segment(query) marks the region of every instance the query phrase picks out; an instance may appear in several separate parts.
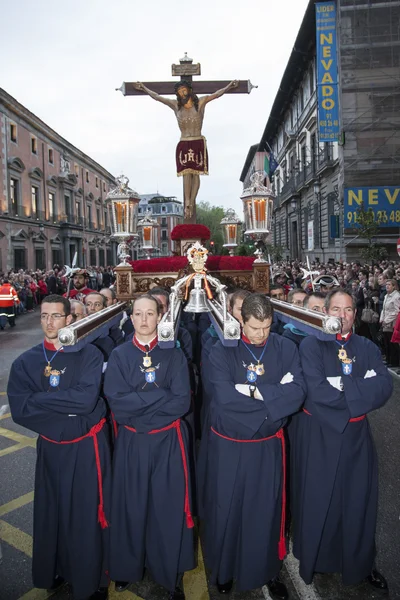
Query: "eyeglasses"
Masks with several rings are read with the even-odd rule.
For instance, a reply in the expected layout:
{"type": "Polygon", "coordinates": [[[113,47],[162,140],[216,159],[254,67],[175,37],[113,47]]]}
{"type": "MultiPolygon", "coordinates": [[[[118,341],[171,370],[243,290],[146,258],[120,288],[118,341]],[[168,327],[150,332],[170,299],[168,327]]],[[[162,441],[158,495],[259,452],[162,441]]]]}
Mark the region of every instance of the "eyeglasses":
{"type": "Polygon", "coordinates": [[[64,318],[68,315],[62,314],[57,314],[59,313],[54,314],[50,314],[42,313],[40,317],[41,321],[46,321],[49,319],[53,321],[58,320],[62,318],[64,318]]]}

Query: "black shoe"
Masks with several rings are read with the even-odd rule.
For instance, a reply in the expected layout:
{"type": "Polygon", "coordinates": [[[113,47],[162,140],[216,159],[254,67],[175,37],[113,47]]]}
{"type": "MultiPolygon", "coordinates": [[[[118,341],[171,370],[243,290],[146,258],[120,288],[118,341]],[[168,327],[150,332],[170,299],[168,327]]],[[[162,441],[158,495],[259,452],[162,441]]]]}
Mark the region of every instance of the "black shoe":
{"type": "Polygon", "coordinates": [[[377,570],[373,569],[370,574],[367,578],[368,583],[373,587],[376,589],[387,593],[388,591],[388,585],[386,580],[377,570]]]}
{"type": "Polygon", "coordinates": [[[118,592],[122,592],[126,590],[129,587],[130,583],[131,582],[121,581],[115,581],[115,591],[118,592]]]}
{"type": "Polygon", "coordinates": [[[62,586],[65,582],[65,580],[61,577],[57,575],[54,580],[52,586],[46,591],[51,592],[52,592],[56,590],[62,586]]]}
{"type": "Polygon", "coordinates": [[[286,586],[280,581],[279,577],[277,577],[266,584],[268,588],[270,596],[274,600],[288,600],[289,596],[286,586]]]}
{"type": "Polygon", "coordinates": [[[217,581],[217,588],[219,593],[222,594],[229,594],[232,588],[233,584],[233,580],[231,578],[231,580],[225,583],[221,584],[217,581]]]}
{"type": "Polygon", "coordinates": [[[108,588],[104,587],[100,587],[95,593],[90,596],[89,600],[107,600],[108,596],[108,588]]]}
{"type": "Polygon", "coordinates": [[[185,596],[183,590],[179,589],[181,588],[176,587],[174,591],[169,593],[168,600],[185,600],[185,596]]]}

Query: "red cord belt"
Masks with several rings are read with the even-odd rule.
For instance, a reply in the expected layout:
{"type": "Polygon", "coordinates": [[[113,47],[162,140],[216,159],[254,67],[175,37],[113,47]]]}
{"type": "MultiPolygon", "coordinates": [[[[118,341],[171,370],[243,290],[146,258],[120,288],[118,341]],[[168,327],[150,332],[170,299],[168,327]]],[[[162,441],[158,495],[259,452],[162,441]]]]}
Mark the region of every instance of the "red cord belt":
{"type": "Polygon", "coordinates": [[[63,445],[77,443],[90,437],[93,439],[97,473],[99,498],[98,513],[98,521],[103,529],[108,527],[108,523],[105,517],[103,499],[103,490],[101,466],[97,436],[97,435],[102,429],[106,421],[104,417],[99,423],[93,426],[87,434],[72,440],[62,441],[59,442],[51,439],[43,435],[39,436],[43,439],[54,444],[63,445]]]}
{"type": "MultiPolygon", "coordinates": [[[[185,487],[185,491],[184,510],[186,518],[186,523],[188,528],[194,528],[194,522],[191,514],[189,498],[189,481],[188,468],[185,449],[181,428],[180,419],[178,419],[165,427],[149,431],[148,434],[155,434],[167,431],[172,429],[176,430],[181,453],[183,470],[184,471],[185,487]]],[[[138,432],[135,428],[125,425],[123,426],[131,432],[138,432]]]]}
{"type": "Polygon", "coordinates": [[[285,528],[286,516],[286,452],[285,439],[283,429],[281,429],[274,435],[264,438],[248,440],[230,438],[218,432],[211,426],[211,431],[218,436],[226,440],[238,443],[255,443],[264,442],[276,438],[280,439],[282,451],[282,472],[283,476],[282,487],[282,509],[281,513],[280,536],[278,546],[278,552],[279,560],[283,560],[285,557],[287,552],[286,547],[285,528]]]}
{"type": "MultiPolygon", "coordinates": [[[[358,422],[364,420],[366,417],[365,413],[364,415],[361,415],[361,416],[349,419],[350,424],[351,423],[354,422],[358,422]]],[[[310,416],[312,416],[312,415],[309,411],[304,408],[303,407],[303,412],[310,416]]]]}

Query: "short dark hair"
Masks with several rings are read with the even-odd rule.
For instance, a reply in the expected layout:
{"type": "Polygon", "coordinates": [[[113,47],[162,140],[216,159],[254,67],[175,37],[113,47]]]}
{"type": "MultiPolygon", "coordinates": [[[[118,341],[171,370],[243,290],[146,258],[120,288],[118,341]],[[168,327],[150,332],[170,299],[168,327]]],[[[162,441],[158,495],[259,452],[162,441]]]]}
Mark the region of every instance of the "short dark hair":
{"type": "Polygon", "coordinates": [[[312,297],[321,299],[325,300],[326,298],[326,293],[325,293],[318,291],[313,291],[312,293],[308,294],[304,301],[303,305],[305,308],[308,307],[309,302],[312,297]]]}
{"type": "Polygon", "coordinates": [[[329,291],[325,298],[325,309],[328,311],[330,307],[331,301],[334,296],[338,294],[343,295],[347,295],[352,301],[353,310],[354,309],[356,309],[356,301],[350,293],[342,289],[335,289],[333,290],[329,291]]]}
{"type": "Polygon", "coordinates": [[[151,288],[148,293],[151,296],[164,296],[167,300],[167,306],[169,306],[169,295],[168,291],[164,288],[160,287],[153,287],[155,288],[151,288]]]}
{"type": "Polygon", "coordinates": [[[288,292],[287,302],[290,303],[292,302],[294,295],[302,293],[300,294],[307,296],[307,294],[303,289],[299,288],[295,288],[295,289],[290,290],[289,294],[288,292]]]}
{"type": "Polygon", "coordinates": [[[71,314],[71,308],[69,300],[60,295],[56,294],[52,294],[47,296],[42,300],[42,306],[46,303],[59,303],[63,305],[64,309],[65,315],[68,316],[71,314]]]}
{"type": "Polygon", "coordinates": [[[162,308],[158,300],[153,296],[149,293],[146,293],[135,298],[132,303],[132,312],[133,314],[135,302],[142,299],[148,299],[154,302],[156,306],[157,311],[157,315],[160,315],[162,311],[162,308]]]}
{"type": "Polygon", "coordinates": [[[271,285],[269,289],[269,293],[273,290],[278,290],[278,289],[282,290],[283,293],[285,293],[285,288],[282,286],[284,285],[274,284],[272,285],[271,285]]]}
{"type": "Polygon", "coordinates": [[[273,319],[273,307],[270,299],[263,294],[253,293],[246,297],[243,302],[241,312],[242,317],[244,323],[248,321],[251,316],[260,321],[263,321],[270,318],[273,319]]]}
{"type": "Polygon", "coordinates": [[[87,294],[86,293],[84,300],[84,304],[86,304],[86,299],[92,295],[97,295],[101,297],[102,298],[103,306],[104,309],[107,305],[107,299],[104,295],[99,292],[94,291],[87,294]]]}
{"type": "Polygon", "coordinates": [[[233,310],[235,303],[238,299],[243,299],[243,300],[251,294],[252,293],[247,290],[241,289],[237,289],[230,297],[229,302],[230,309],[233,310]]]}

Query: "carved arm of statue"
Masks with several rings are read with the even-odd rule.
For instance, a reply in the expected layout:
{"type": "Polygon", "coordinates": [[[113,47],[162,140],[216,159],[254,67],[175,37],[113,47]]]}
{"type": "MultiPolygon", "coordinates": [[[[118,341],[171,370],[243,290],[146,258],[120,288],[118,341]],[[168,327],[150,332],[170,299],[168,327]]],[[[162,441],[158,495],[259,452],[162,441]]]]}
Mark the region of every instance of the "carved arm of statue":
{"type": "Polygon", "coordinates": [[[225,87],[218,90],[212,94],[205,96],[201,97],[200,99],[204,104],[209,102],[220,97],[230,90],[235,88],[239,86],[239,81],[237,80],[233,80],[225,87]]]}
{"type": "Polygon", "coordinates": [[[143,91],[148,95],[155,100],[160,102],[170,107],[175,111],[177,108],[177,102],[160,95],[146,87],[142,82],[137,82],[132,85],[139,91],[143,91]]]}

